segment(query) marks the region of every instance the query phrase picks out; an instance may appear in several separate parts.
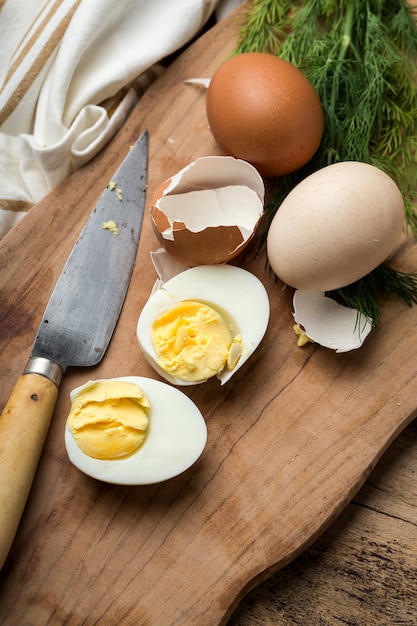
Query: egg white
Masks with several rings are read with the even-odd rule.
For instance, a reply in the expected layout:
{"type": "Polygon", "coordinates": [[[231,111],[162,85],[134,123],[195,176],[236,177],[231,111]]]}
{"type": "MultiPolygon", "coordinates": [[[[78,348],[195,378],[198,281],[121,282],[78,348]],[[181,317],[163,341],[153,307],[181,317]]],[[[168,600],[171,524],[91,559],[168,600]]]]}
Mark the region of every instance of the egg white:
{"type": "Polygon", "coordinates": [[[238,334],[242,337],[243,345],[242,355],[233,370],[225,369],[217,376],[222,384],[226,383],[240,367],[242,367],[260,343],[266,331],[269,319],[270,307],[267,292],[261,281],[251,273],[241,268],[225,264],[203,265],[190,268],[174,276],[153,293],[143,308],[137,324],[137,339],[145,357],[150,364],[161,377],[175,385],[192,385],[197,383],[179,379],[163,370],[159,365],[151,336],[151,330],[154,320],[171,307],[185,300],[199,301],[215,308],[229,324],[233,335],[238,334]]]}
{"type": "MultiPolygon", "coordinates": [[[[112,379],[133,383],[140,387],[150,402],[149,429],[144,443],[135,453],[124,458],[113,460],[101,460],[90,457],[81,450],[67,424],[65,430],[65,445],[70,461],[82,472],[94,478],[105,482],[122,485],[142,485],[158,483],[177,476],[189,468],[199,458],[205,447],[207,439],[207,429],[205,421],[200,411],[191,399],[179,390],[163,382],[143,377],[128,376],[112,379]]],[[[91,382],[73,390],[70,395],[72,401],[77,393],[91,382]]]]}

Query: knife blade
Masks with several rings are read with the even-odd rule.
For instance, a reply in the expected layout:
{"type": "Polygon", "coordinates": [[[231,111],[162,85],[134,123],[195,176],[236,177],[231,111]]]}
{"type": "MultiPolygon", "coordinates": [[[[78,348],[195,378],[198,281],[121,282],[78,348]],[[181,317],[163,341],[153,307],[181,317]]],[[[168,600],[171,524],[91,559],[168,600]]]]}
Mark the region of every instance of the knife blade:
{"type": "Polygon", "coordinates": [[[69,366],[86,367],[95,365],[101,361],[109,343],[121,311],[135,262],[144,213],[147,181],[148,133],[144,131],[127,155],[112,179],[107,185],[74,246],[53,291],[42,318],[27,365],[12,391],[0,417],[0,569],[6,559],[14,538],[26,503],[47,434],[58,394],[58,389],[63,375],[69,366]]]}

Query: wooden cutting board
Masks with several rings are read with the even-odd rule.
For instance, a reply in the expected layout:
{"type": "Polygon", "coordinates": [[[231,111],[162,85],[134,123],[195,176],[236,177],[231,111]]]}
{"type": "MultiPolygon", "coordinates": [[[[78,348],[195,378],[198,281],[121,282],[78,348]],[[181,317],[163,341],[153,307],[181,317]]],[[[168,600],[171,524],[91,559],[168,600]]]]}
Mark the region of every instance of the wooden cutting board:
{"type": "MultiPolygon", "coordinates": [[[[175,624],[207,626],[224,623],[244,593],[268,575],[288,563],[314,541],[351,500],[389,444],[415,416],[417,407],[416,310],[396,301],[385,304],[382,323],[359,351],[339,355],[312,344],[298,349],[292,326],[291,289],[284,290],[265,267],[265,257],[248,254],[241,264],[263,280],[271,301],[271,319],[264,342],[246,364],[224,388],[214,381],[186,390],[207,419],[209,442],[200,460],[186,473],[161,485],[131,488],[102,484],[80,473],[69,463],[64,446],[64,426],[70,404],[69,390],[92,378],[128,375],[158,377],[145,362],[134,339],[137,319],[156,277],[148,254],[159,246],[146,219],[131,285],[114,337],[102,363],[94,369],[69,371],[65,376],[49,434],[27,506],[13,546],[1,574],[0,622],[8,625],[81,624],[156,626],[175,624]]],[[[47,196],[0,244],[0,402],[2,406],[26,362],[47,300],[83,223],[132,142],[147,128],[150,134],[149,197],[155,186],[200,155],[220,154],[207,126],[203,88],[183,83],[186,79],[210,76],[233,49],[236,38],[238,13],[219,24],[185,51],[143,97],[115,139],[100,156],[47,196]]],[[[417,268],[417,248],[413,241],[405,239],[394,259],[396,266],[408,272],[417,268]]]]}

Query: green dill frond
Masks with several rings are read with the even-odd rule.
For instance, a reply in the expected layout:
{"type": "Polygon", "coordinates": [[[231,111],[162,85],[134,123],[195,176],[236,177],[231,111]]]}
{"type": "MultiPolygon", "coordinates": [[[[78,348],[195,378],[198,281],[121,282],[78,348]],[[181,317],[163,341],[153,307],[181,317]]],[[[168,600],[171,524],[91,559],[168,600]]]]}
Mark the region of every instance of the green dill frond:
{"type": "MultiPolygon", "coordinates": [[[[417,238],[417,10],[404,0],[254,0],[246,9],[235,53],[261,51],[276,54],[301,69],[316,89],[322,104],[325,118],[325,129],[320,147],[309,163],[302,169],[276,180],[275,188],[265,208],[264,228],[258,239],[263,250],[270,222],[287,194],[306,176],[322,167],[340,161],[353,160],[367,162],[386,172],[397,184],[404,198],[405,210],[405,228],[417,238]]],[[[417,275],[402,273],[383,265],[359,281],[333,294],[371,319],[376,326],[381,316],[380,301],[397,295],[410,305],[417,302],[417,275]]]]}
{"type": "Polygon", "coordinates": [[[381,316],[381,302],[390,299],[396,298],[402,299],[409,307],[417,303],[417,273],[407,273],[399,271],[391,267],[386,264],[382,264],[364,277],[352,284],[329,293],[330,296],[352,308],[357,310],[370,320],[375,328],[378,324],[381,316]]]}
{"type": "MultiPolygon", "coordinates": [[[[405,225],[417,238],[417,217],[416,213],[417,193],[417,28],[415,14],[408,4],[399,0],[309,0],[290,2],[283,0],[255,0],[247,9],[235,52],[254,51],[273,52],[302,70],[315,87],[322,103],[325,119],[325,131],[321,144],[312,164],[316,169],[338,161],[356,160],[370,163],[379,167],[393,178],[403,194],[405,205],[405,225]]],[[[299,171],[299,181],[305,172],[299,171]]]]}
{"type": "Polygon", "coordinates": [[[254,0],[249,6],[244,9],[243,16],[243,24],[239,32],[238,43],[234,52],[237,54],[247,52],[268,52],[277,54],[278,50],[275,46],[286,36],[285,27],[280,26],[285,23],[284,16],[288,13],[292,3],[289,1],[263,0],[254,0]]]}

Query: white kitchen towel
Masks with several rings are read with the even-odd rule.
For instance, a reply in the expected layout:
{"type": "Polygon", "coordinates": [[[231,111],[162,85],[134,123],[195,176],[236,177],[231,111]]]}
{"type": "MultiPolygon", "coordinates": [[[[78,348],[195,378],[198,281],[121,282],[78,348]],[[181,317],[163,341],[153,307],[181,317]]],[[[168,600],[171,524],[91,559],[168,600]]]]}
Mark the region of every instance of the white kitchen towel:
{"type": "Polygon", "coordinates": [[[218,0],[0,0],[0,238],[10,230],[32,206],[69,175],[93,158],[108,142],[120,127],[142,93],[161,69],[159,62],[188,42],[199,32],[218,4],[218,0]]]}

